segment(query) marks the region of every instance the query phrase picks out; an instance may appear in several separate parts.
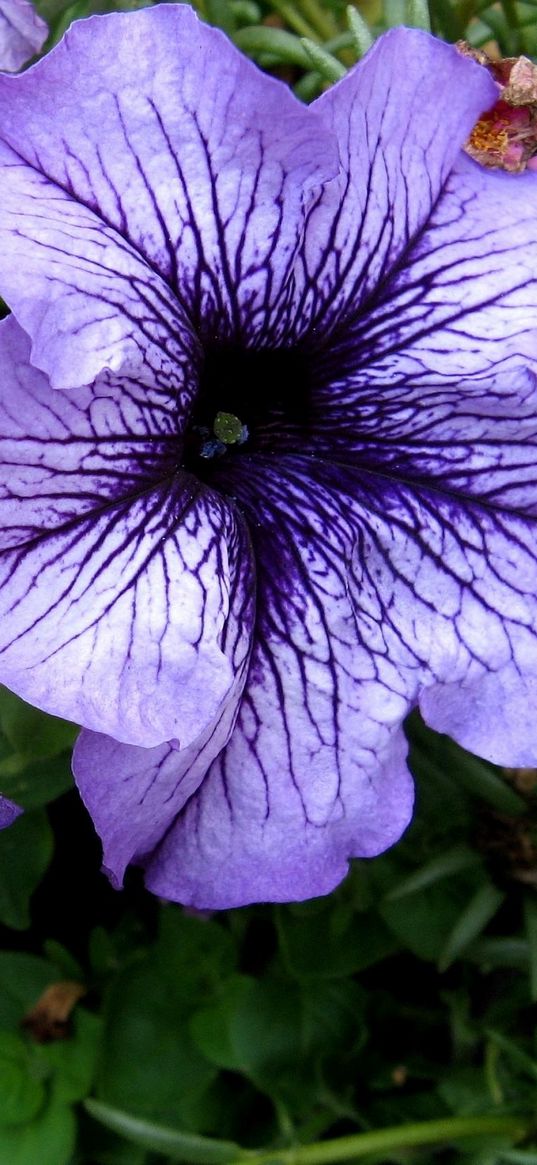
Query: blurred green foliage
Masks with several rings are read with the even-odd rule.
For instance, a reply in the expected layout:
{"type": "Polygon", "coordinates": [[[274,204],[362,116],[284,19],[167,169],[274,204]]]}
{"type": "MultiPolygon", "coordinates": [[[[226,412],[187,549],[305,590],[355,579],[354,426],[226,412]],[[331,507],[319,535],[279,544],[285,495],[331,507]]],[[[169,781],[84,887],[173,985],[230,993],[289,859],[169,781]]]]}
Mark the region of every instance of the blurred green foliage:
{"type": "MultiPolygon", "coordinates": [[[[468,755],[412,717],[408,728],[411,762],[417,781],[417,814],[400,845],[376,860],[356,863],[344,885],[329,898],[299,905],[253,907],[205,918],[149,897],[136,870],[129,873],[125,892],[117,895],[99,872],[99,846],[72,786],[69,756],[76,729],[27,707],[6,691],[0,693],[0,789],[28,811],[0,839],[0,1165],[156,1165],[168,1161],[297,1165],[360,1159],[368,1165],[536,1165],[537,1007],[537,782],[505,774],[468,755]],[[85,990],[55,1039],[32,1027],[31,1016],[52,985],[68,981],[85,990]]],[[[429,0],[368,0],[349,11],[342,0],[197,0],[199,14],[231,36],[243,51],[287,81],[307,101],[344,72],[386,27],[399,23],[419,24],[452,41],[463,37],[476,46],[494,43],[502,54],[537,54],[537,0],[429,0]]],[[[49,49],[73,19],[101,11],[139,7],[138,0],[78,0],[66,9],[64,0],[40,0],[37,6],[50,24],[49,49]]]]}
{"type": "Polygon", "coordinates": [[[0,962],[0,1165],[157,1165],[170,1160],[210,1164],[318,1161],[311,1151],[325,1150],[324,1162],[358,1158],[369,1163],[438,1162],[442,1165],[498,1165],[537,1161],[537,1138],[532,1134],[537,1078],[535,1007],[537,1000],[537,881],[536,794],[527,778],[522,794],[507,776],[427,729],[416,715],[409,722],[410,755],[419,790],[415,823],[398,846],[374,861],[356,862],[346,882],[333,896],[303,904],[252,907],[206,917],[157,901],[144,891],[138,871],[131,871],[124,894],[115,894],[99,871],[99,848],[70,784],[67,746],[73,731],[4,693],[0,701],[1,755],[30,808],[14,827],[0,834],[0,919],[3,924],[0,962]],[[30,1018],[49,987],[68,980],[84,988],[59,1038],[45,1040],[30,1018]]]}
{"type": "MultiPolygon", "coordinates": [[[[437,35],[449,41],[466,39],[475,47],[494,45],[502,55],[537,55],[537,0],[497,0],[492,3],[488,0],[365,0],[349,6],[347,0],[191,0],[202,18],[224,30],[241,49],[265,68],[276,72],[290,83],[303,100],[310,100],[360,57],[374,38],[390,27],[400,24],[430,28],[437,35]]],[[[49,23],[51,34],[46,50],[59,39],[72,20],[112,10],[124,11],[145,6],[143,0],[77,0],[67,7],[64,0],[37,0],[37,8],[49,23]]]]}

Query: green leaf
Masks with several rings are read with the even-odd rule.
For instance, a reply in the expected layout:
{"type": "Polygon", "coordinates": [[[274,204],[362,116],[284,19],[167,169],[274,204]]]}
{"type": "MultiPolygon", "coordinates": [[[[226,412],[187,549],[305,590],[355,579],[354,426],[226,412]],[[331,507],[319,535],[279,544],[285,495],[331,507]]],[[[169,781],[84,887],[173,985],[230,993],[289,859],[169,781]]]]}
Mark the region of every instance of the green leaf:
{"type": "Polygon", "coordinates": [[[83,982],[84,978],[84,973],[81,966],[68,950],[54,939],[48,939],[43,945],[44,953],[49,961],[58,969],[58,978],[67,979],[83,982]]]}
{"type": "Polygon", "coordinates": [[[301,39],[286,30],[259,25],[238,30],[234,36],[235,44],[245,53],[257,59],[264,56],[269,55],[278,63],[295,65],[308,70],[311,66],[311,59],[304,46],[301,39]]]}
{"type": "Polygon", "coordinates": [[[484,801],[498,811],[509,815],[518,816],[527,812],[527,805],[523,798],[510,786],[499,770],[466,752],[448,738],[444,738],[444,750],[446,763],[451,766],[455,779],[466,791],[484,801]]]}
{"type": "Polygon", "coordinates": [[[253,0],[230,0],[229,4],[230,8],[233,13],[236,23],[243,25],[256,25],[260,23],[262,18],[262,12],[258,4],[253,0]]]}
{"type": "Polygon", "coordinates": [[[111,1128],[128,1136],[136,1143],[166,1154],[169,1159],[192,1162],[196,1165],[224,1165],[232,1161],[263,1165],[329,1165],[334,1162],[370,1157],[377,1150],[383,1150],[385,1156],[401,1146],[421,1146],[446,1143],[469,1137],[483,1138],[497,1136],[503,1139],[525,1135],[527,1130],[520,1119],[510,1115],[444,1118],[371,1131],[310,1144],[295,1144],[290,1149],[244,1150],[236,1144],[191,1136],[139,1120],[127,1113],[115,1111],[92,1100],[85,1102],[86,1110],[111,1128]]]}
{"type": "Polygon", "coordinates": [[[353,46],[355,50],[357,59],[365,55],[373,43],[373,37],[367,23],[354,5],[349,5],[346,10],[347,22],[353,38],[353,46]]]}
{"type": "MultiPolygon", "coordinates": [[[[406,727],[411,744],[411,764],[427,781],[431,772],[448,781],[445,793],[451,791],[451,802],[452,814],[446,821],[453,822],[453,813],[460,814],[462,798],[455,799],[454,784],[475,798],[482,800],[500,812],[515,816],[527,813],[527,804],[512,787],[503,776],[501,770],[467,752],[446,736],[428,728],[417,714],[413,714],[407,722],[406,727]]],[[[422,795],[427,795],[427,787],[425,783],[422,795]]]]}
{"type": "Polygon", "coordinates": [[[11,827],[0,832],[0,920],[4,925],[21,930],[30,926],[30,898],[46,870],[53,854],[53,836],[45,813],[39,810],[20,816],[11,827]]]}
{"type": "Polygon", "coordinates": [[[331,83],[333,83],[345,76],[347,71],[344,65],[328,51],[306,37],[302,37],[301,42],[309,59],[309,64],[315,68],[324,79],[331,83]]]}
{"type": "Polygon", "coordinates": [[[465,951],[465,959],[478,964],[485,972],[500,967],[510,967],[526,972],[529,960],[529,949],[527,941],[522,938],[506,936],[484,936],[471,944],[465,951]]]}
{"type": "Polygon", "coordinates": [[[280,908],[275,912],[282,956],[290,975],[300,980],[339,978],[367,969],[395,952],[400,945],[379,917],[371,911],[348,913],[341,925],[338,914],[334,909],[333,900],[323,900],[321,907],[312,907],[312,903],[300,910],[280,908]],[[320,932],[323,936],[323,942],[319,941],[320,932]]]}
{"type": "Polygon", "coordinates": [[[0,1028],[17,1031],[24,1016],[37,1002],[47,986],[58,980],[58,973],[56,968],[39,957],[23,952],[1,951],[0,956],[0,1028]]]}
{"type": "Polygon", "coordinates": [[[270,1096],[280,1111],[292,1112],[297,1121],[307,1119],[318,1098],[320,1064],[332,1055],[342,1056],[347,1048],[358,1049],[366,1039],[364,1016],[366,996],[359,984],[351,981],[333,980],[294,984],[285,979],[264,977],[259,979],[244,975],[235,975],[222,985],[216,997],[192,1016],[189,1027],[197,1047],[216,1067],[245,1075],[256,1088],[270,1096]]]}
{"type": "Polygon", "coordinates": [[[271,1092],[278,1070],[291,1059],[295,1060],[300,1044],[300,1003],[299,988],[283,981],[258,980],[244,975],[235,975],[223,985],[220,994],[211,1004],[200,1010],[191,1018],[190,1029],[197,1046],[206,1057],[218,1067],[241,1072],[268,1086],[271,1092]]]}
{"type": "Polygon", "coordinates": [[[61,1103],[72,1103],[87,1097],[92,1088],[100,1042],[102,1024],[101,1019],[81,1007],[77,1007],[73,1015],[71,1032],[68,1039],[53,1041],[38,1048],[40,1056],[52,1075],[52,1094],[55,1100],[61,1103]]]}
{"type": "Polygon", "coordinates": [[[136,1146],[122,1136],[110,1130],[93,1118],[81,1107],[78,1116],[78,1127],[77,1150],[70,1165],[149,1165],[150,1159],[148,1152],[144,1147],[136,1146]]]}
{"type": "Polygon", "coordinates": [[[406,18],[405,23],[411,27],[420,28],[430,32],[431,30],[431,23],[428,3],[427,0],[407,0],[406,7],[406,18]]]}
{"type": "Polygon", "coordinates": [[[153,956],[166,975],[175,981],[180,977],[180,984],[176,984],[176,991],[180,991],[184,1006],[188,1009],[194,994],[206,994],[207,984],[217,984],[234,969],[237,957],[234,941],[229,932],[216,922],[204,917],[190,917],[180,909],[168,904],[161,910],[159,940],[153,951],[153,956]]]}
{"type": "Polygon", "coordinates": [[[487,883],[478,889],[457,921],[440,955],[439,962],[439,970],[444,971],[484,929],[497,912],[506,896],[492,884],[487,883]]]}
{"type": "Polygon", "coordinates": [[[209,23],[220,28],[229,35],[232,35],[236,25],[233,9],[227,0],[205,0],[206,16],[209,23]]]}
{"type": "Polygon", "coordinates": [[[50,716],[26,703],[6,688],[0,686],[0,727],[14,751],[27,760],[42,760],[56,756],[70,747],[74,743],[78,730],[76,726],[60,719],[50,716]]]}
{"type": "Polygon", "coordinates": [[[32,1065],[28,1047],[19,1036],[12,1032],[0,1031],[0,1125],[21,1124],[32,1120],[42,1107],[45,1099],[44,1085],[32,1065]]]}
{"type": "Polygon", "coordinates": [[[118,1109],[131,1110],[141,1117],[167,1124],[182,1125],[192,1097],[202,1094],[215,1077],[215,1071],[196,1047],[189,1032],[187,1020],[192,1011],[233,964],[234,948],[229,935],[219,926],[211,921],[187,917],[175,907],[165,907],[161,913],[161,933],[158,941],[141,960],[121,970],[113,982],[106,999],[104,1032],[97,1079],[98,1098],[118,1109]]]}
{"type": "Polygon", "coordinates": [[[384,21],[387,28],[394,27],[405,24],[406,14],[406,0],[384,0],[383,6],[384,12],[384,21]]]}
{"type": "Polygon", "coordinates": [[[387,896],[387,901],[393,901],[417,892],[447,877],[466,869],[481,865],[481,857],[468,847],[462,846],[455,846],[424,865],[401,881],[391,889],[387,896]]]}
{"type": "Polygon", "coordinates": [[[75,1121],[71,1109],[57,1104],[52,1104],[33,1120],[22,1125],[0,1126],[0,1162],[4,1165],[68,1165],[73,1151],[75,1135],[75,1121]]]}
{"type": "Polygon", "coordinates": [[[487,1033],[488,1037],[503,1051],[522,1072],[533,1080],[537,1080],[537,1063],[512,1041],[500,1032],[488,1028],[487,1033]]]}
{"type": "Polygon", "coordinates": [[[419,958],[436,962],[444,949],[447,939],[464,910],[469,898],[482,883],[483,876],[478,866],[461,871],[455,876],[424,885],[421,889],[396,900],[391,899],[391,894],[408,875],[406,867],[403,877],[398,853],[393,851],[372,864],[371,875],[382,897],[379,906],[381,917],[406,948],[419,958]]]}
{"type": "Polygon", "coordinates": [[[537,903],[533,897],[527,896],[524,903],[524,914],[525,928],[528,944],[530,976],[530,993],[532,1002],[537,1002],[537,903]]]}
{"type": "Polygon", "coordinates": [[[491,1096],[481,1063],[479,1066],[453,1066],[445,1078],[438,1084],[438,1094],[445,1102],[453,1113],[461,1116],[477,1114],[497,1110],[497,1101],[491,1096]]]}
{"type": "Polygon", "coordinates": [[[0,761],[0,787],[3,794],[27,810],[39,808],[49,803],[74,786],[70,763],[70,754],[65,753],[41,762],[30,762],[14,753],[0,761]]]}
{"type": "Polygon", "coordinates": [[[307,1059],[314,1055],[342,1054],[346,1046],[350,1045],[355,1052],[362,1046],[366,1038],[365,1016],[368,996],[360,984],[351,979],[302,982],[300,993],[301,1037],[304,1053],[307,1059]]]}
{"type": "Polygon", "coordinates": [[[165,1155],[171,1160],[188,1162],[194,1165],[222,1165],[250,1156],[241,1150],[239,1146],[231,1142],[213,1140],[159,1125],[155,1123],[143,1120],[131,1114],[94,1100],[87,1100],[84,1105],[89,1114],[108,1128],[118,1133],[135,1144],[165,1155]]]}

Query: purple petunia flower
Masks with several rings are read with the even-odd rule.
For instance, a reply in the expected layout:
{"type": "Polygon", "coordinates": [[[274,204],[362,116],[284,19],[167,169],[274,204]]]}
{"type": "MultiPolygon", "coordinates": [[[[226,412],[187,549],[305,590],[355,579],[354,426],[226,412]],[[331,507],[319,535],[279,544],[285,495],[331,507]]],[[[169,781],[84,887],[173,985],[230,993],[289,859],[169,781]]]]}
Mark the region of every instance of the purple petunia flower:
{"type": "Polygon", "coordinates": [[[1,324],[0,445],[0,679],[30,702],[83,725],[73,761],[78,785],[103,840],[105,867],[118,885],[129,861],[145,866],[148,887],[160,895],[204,908],[325,894],[345,875],[349,856],[377,854],[400,836],[411,814],[412,794],[402,723],[417,703],[429,724],[493,761],[521,765],[537,762],[537,489],[536,176],[486,172],[460,150],[475,121],[497,98],[487,71],[423,32],[399,29],[382,38],[358,67],[308,109],[183,7],[165,6],[78,23],[48,58],[19,78],[0,77],[0,185],[2,264],[0,287],[14,314],[1,324]]]}
{"type": "Polygon", "coordinates": [[[48,35],[47,25],[35,11],[29,0],[0,0],[0,71],[15,72],[41,49],[48,35]]]}

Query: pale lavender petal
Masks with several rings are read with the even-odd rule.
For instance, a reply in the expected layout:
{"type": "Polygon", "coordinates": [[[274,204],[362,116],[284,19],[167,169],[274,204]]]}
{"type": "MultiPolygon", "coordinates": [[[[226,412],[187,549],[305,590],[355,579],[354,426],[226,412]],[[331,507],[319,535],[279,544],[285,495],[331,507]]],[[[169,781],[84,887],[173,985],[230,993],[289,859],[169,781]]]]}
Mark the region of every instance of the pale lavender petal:
{"type": "Polygon", "coordinates": [[[537,239],[534,228],[537,199],[537,174],[515,175],[487,170],[461,153],[430,216],[417,237],[409,241],[402,266],[395,265],[371,297],[365,314],[349,315],[343,343],[334,343],[332,359],[352,385],[380,389],[410,381],[415,387],[458,383],[466,378],[489,378],[527,365],[537,372],[537,239]]]}
{"type": "Polygon", "coordinates": [[[363,640],[379,673],[379,697],[386,688],[417,696],[424,716],[432,727],[449,734],[463,746],[500,765],[534,765],[537,754],[537,719],[534,714],[537,698],[537,562],[535,504],[526,513],[439,492],[424,485],[411,489],[395,483],[371,490],[369,525],[356,549],[352,573],[352,595],[363,640]]]}
{"type": "Polygon", "coordinates": [[[401,834],[410,813],[412,797],[401,724],[408,710],[419,703],[429,722],[496,763],[530,764],[537,754],[537,721],[532,712],[537,694],[537,559],[533,521],[501,510],[386,481],[382,477],[288,459],[278,469],[250,467],[248,489],[235,483],[244,506],[250,489],[258,494],[252,506],[260,524],[255,537],[260,578],[257,636],[238,721],[230,741],[147,865],[147,884],[156,893],[210,909],[253,900],[286,900],[326,893],[343,877],[349,857],[378,853],[401,834]]]}
{"type": "MultiPolygon", "coordinates": [[[[227,909],[255,902],[291,902],[328,894],[346,877],[350,857],[372,857],[398,840],[409,822],[413,801],[413,789],[406,762],[408,746],[402,729],[394,732],[374,760],[369,756],[367,768],[361,769],[362,746],[355,761],[349,760],[345,791],[339,790],[340,776],[326,767],[326,789],[321,792],[318,816],[307,817],[319,794],[319,778],[304,803],[302,795],[310,787],[305,773],[298,786],[286,767],[290,732],[277,705],[277,681],[250,691],[229,744],[150,858],[145,859],[147,889],[160,896],[200,909],[227,909]]],[[[305,754],[312,745],[304,742],[305,754]]]]}
{"type": "Polygon", "coordinates": [[[81,794],[103,843],[103,866],[115,886],[121,886],[126,866],[132,862],[142,862],[161,841],[190,796],[197,790],[212,762],[227,742],[235,721],[248,663],[248,641],[242,633],[240,625],[228,623],[223,650],[231,661],[235,676],[234,687],[222,712],[191,745],[180,750],[175,742],[150,749],[123,744],[99,734],[83,731],[76,744],[73,756],[73,771],[81,794]]]}
{"type": "Polygon", "coordinates": [[[318,186],[338,171],[335,144],[316,115],[301,105],[283,85],[259,72],[221,33],[200,23],[192,10],[180,4],[75,22],[60,45],[25,76],[0,79],[0,234],[4,259],[0,290],[33,342],[33,360],[59,388],[91,382],[103,367],[138,374],[139,364],[172,373],[178,329],[180,357],[185,312],[201,334],[212,338],[255,337],[262,325],[264,344],[279,333],[290,295],[289,281],[308,206],[318,186]]]}
{"type": "Polygon", "coordinates": [[[439,199],[463,144],[480,113],[494,103],[498,90],[487,71],[461,55],[452,47],[418,30],[395,29],[379,40],[361,63],[312,106],[337,138],[341,163],[340,178],[326,187],[309,220],[302,259],[302,270],[296,272],[296,308],[301,328],[326,335],[361,309],[367,313],[387,278],[406,265],[408,248],[415,244],[439,199]]]}
{"type": "MultiPolygon", "coordinates": [[[[0,222],[4,259],[0,279],[3,292],[32,342],[32,364],[45,372],[54,388],[75,388],[92,384],[103,371],[135,377],[138,381],[175,390],[184,407],[191,400],[192,384],[185,388],[200,363],[201,350],[178,300],[163,280],[128,243],[100,217],[42,174],[37,163],[25,164],[17,150],[0,142],[0,184],[5,212],[0,222]]],[[[11,85],[23,78],[5,78],[11,85]]]]}
{"type": "Polygon", "coordinates": [[[36,12],[29,0],[0,0],[0,71],[15,72],[41,49],[48,35],[47,25],[36,12]]]}
{"type": "Polygon", "coordinates": [[[409,703],[403,694],[389,692],[379,709],[371,657],[361,644],[349,591],[348,573],[357,532],[349,501],[316,484],[304,462],[294,467],[288,458],[284,466],[249,466],[248,486],[235,479],[240,504],[251,507],[258,574],[258,611],[255,642],[246,687],[231,740],[147,864],[147,884],[155,893],[203,908],[222,908],[256,900],[287,901],[327,893],[342,879],[351,856],[371,856],[398,839],[408,822],[413,800],[411,779],[405,764],[406,744],[401,724],[409,703]]]}
{"type": "Polygon", "coordinates": [[[375,383],[356,390],[347,380],[330,394],[321,386],[316,393],[315,415],[320,421],[314,423],[306,446],[317,457],[377,472],[408,483],[427,484],[459,497],[462,506],[465,498],[474,496],[488,505],[500,506],[523,513],[537,513],[537,375],[528,369],[499,372],[491,379],[461,380],[452,384],[400,382],[379,389],[375,383]]]}
{"type": "Polygon", "coordinates": [[[22,808],[0,794],[0,830],[10,826],[23,812],[22,808]]]}
{"type": "Polygon", "coordinates": [[[80,390],[69,394],[53,393],[44,377],[28,364],[28,340],[11,317],[0,328],[3,376],[0,391],[0,675],[8,687],[41,708],[126,742],[151,746],[174,738],[183,749],[199,737],[236,698],[236,675],[225,643],[237,633],[247,651],[251,629],[251,573],[249,545],[245,529],[225,501],[176,468],[180,450],[173,430],[174,400],[128,382],[102,384],[98,391],[80,390]]]}

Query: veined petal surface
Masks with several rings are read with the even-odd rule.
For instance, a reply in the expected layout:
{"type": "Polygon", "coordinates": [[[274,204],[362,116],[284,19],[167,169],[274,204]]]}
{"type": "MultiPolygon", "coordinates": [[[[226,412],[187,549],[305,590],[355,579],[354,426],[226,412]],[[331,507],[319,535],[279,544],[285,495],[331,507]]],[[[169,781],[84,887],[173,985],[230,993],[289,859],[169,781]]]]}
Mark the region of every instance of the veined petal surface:
{"type": "Polygon", "coordinates": [[[420,390],[422,385],[457,384],[466,378],[487,379],[507,371],[528,367],[537,373],[537,334],[535,326],[537,307],[537,241],[533,227],[537,197],[537,175],[530,172],[515,176],[486,170],[462,154],[457,160],[426,223],[409,243],[402,260],[390,269],[357,314],[352,312],[330,346],[331,367],[348,388],[375,387],[380,393],[409,382],[420,390]]]}
{"type": "Polygon", "coordinates": [[[302,106],[283,85],[261,73],[237,51],[221,33],[202,24],[186,5],[161,5],[157,8],[75,22],[59,46],[23,78],[0,78],[0,194],[3,211],[0,234],[4,259],[3,294],[34,343],[32,358],[58,388],[88,383],[104,368],[133,373],[137,343],[145,353],[144,334],[162,331],[161,311],[170,343],[174,318],[188,316],[200,337],[258,340],[261,329],[264,344],[276,341],[290,293],[288,286],[307,211],[316,190],[338,172],[336,144],[315,113],[302,106]],[[74,368],[68,381],[69,359],[74,368]]]}
{"type": "Polygon", "coordinates": [[[154,892],[210,909],[252,900],[286,900],[326,893],[342,879],[349,857],[375,854],[402,832],[411,810],[412,796],[402,724],[405,713],[419,702],[429,722],[496,763],[528,764],[537,752],[537,722],[528,723],[527,707],[537,699],[537,557],[533,519],[369,475],[326,466],[312,470],[306,461],[286,459],[277,472],[269,465],[252,469],[249,486],[258,520],[254,545],[259,574],[257,635],[237,724],[229,743],[147,864],[147,884],[154,892]]]}
{"type": "Polygon", "coordinates": [[[0,188],[5,184],[3,225],[6,235],[1,286],[23,328],[32,338],[31,363],[45,372],[53,387],[70,389],[93,384],[104,371],[177,392],[185,411],[189,406],[201,356],[200,345],[178,301],[166,283],[125,240],[96,214],[48,179],[36,165],[27,165],[17,149],[0,141],[0,188]]]}
{"type": "Polygon", "coordinates": [[[203,781],[212,762],[226,744],[234,727],[249,658],[244,639],[236,636],[234,642],[224,641],[223,650],[229,653],[235,677],[234,689],[220,715],[187,748],[177,748],[175,742],[150,749],[120,743],[106,736],[85,730],[80,734],[73,753],[73,770],[80,793],[90,813],[103,844],[103,867],[115,886],[121,886],[126,866],[131,862],[142,863],[160,843],[189,799],[203,781]]]}
{"type": "Polygon", "coordinates": [[[252,578],[248,535],[226,502],[186,473],[178,473],[173,400],[129,382],[66,394],[52,391],[45,378],[28,363],[28,339],[11,317],[0,328],[3,376],[0,388],[0,666],[3,681],[17,693],[46,710],[129,743],[150,746],[174,739],[178,747],[185,748],[221,716],[229,700],[238,698],[231,654],[241,642],[244,655],[250,642],[252,578]]]}
{"type": "Polygon", "coordinates": [[[407,250],[429,220],[467,135],[483,110],[495,102],[498,90],[487,71],[464,58],[454,48],[418,30],[394,29],[379,40],[357,67],[312,105],[337,140],[340,159],[339,180],[327,186],[312,209],[296,279],[295,312],[302,328],[328,334],[367,304],[368,297],[384,286],[384,280],[405,263],[407,250]]]}
{"type": "Polygon", "coordinates": [[[0,71],[15,72],[41,49],[48,35],[47,25],[36,12],[29,0],[0,0],[0,71]]]}
{"type": "Polygon", "coordinates": [[[319,392],[318,410],[324,417],[324,428],[316,427],[307,451],[333,463],[382,474],[406,484],[429,485],[457,497],[462,508],[475,496],[486,504],[533,515],[537,510],[537,375],[527,368],[499,373],[492,379],[461,380],[456,384],[423,383],[419,386],[402,380],[379,391],[374,384],[355,390],[346,385],[334,393],[331,403],[322,411],[323,392],[319,392]]]}

